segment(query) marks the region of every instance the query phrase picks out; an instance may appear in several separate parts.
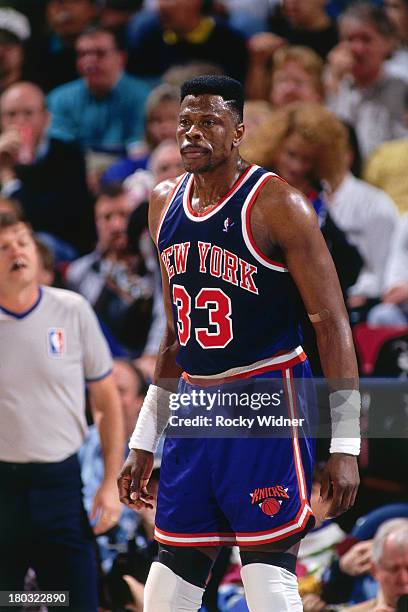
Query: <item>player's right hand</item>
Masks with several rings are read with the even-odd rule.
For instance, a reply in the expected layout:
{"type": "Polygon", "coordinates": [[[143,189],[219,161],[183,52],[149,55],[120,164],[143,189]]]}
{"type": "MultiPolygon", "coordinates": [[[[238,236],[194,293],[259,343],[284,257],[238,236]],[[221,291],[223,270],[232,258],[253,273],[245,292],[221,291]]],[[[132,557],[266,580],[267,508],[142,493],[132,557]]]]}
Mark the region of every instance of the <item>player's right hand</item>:
{"type": "Polygon", "coordinates": [[[129,507],[137,511],[143,508],[153,508],[151,501],[154,498],[147,492],[147,486],[153,469],[154,457],[153,453],[138,449],[131,449],[118,478],[118,488],[120,501],[129,507]]]}

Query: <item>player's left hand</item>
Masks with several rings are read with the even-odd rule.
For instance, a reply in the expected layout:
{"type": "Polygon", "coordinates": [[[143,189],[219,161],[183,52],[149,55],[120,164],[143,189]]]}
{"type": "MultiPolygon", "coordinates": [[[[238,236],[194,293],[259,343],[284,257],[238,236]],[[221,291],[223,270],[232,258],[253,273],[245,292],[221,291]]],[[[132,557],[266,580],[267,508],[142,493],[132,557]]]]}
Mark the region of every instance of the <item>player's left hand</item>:
{"type": "Polygon", "coordinates": [[[92,520],[98,519],[96,523],[93,527],[94,534],[98,535],[107,531],[113,527],[119,520],[122,508],[119,497],[115,481],[103,481],[96,493],[93,502],[92,510],[89,518],[92,520]]]}
{"type": "Polygon", "coordinates": [[[330,457],[324,469],[321,486],[320,495],[323,502],[331,501],[328,513],[328,517],[335,517],[349,510],[354,504],[360,482],[358,468],[357,457],[351,455],[340,453],[333,453],[330,457]]]}
{"type": "Polygon", "coordinates": [[[129,507],[136,511],[145,508],[153,509],[152,498],[147,489],[148,483],[153,470],[154,458],[153,453],[139,449],[131,449],[119,475],[117,483],[119,492],[120,501],[129,507]]]}

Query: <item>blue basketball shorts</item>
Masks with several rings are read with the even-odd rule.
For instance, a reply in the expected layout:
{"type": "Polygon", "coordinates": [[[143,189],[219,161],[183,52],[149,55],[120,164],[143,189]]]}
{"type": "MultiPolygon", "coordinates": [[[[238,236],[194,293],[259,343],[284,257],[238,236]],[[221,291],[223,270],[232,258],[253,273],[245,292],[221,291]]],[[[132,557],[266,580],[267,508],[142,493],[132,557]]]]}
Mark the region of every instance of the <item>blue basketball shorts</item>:
{"type": "MultiPolygon", "coordinates": [[[[310,368],[305,355],[302,351],[291,358],[291,354],[276,359],[276,363],[262,368],[247,367],[222,381],[207,380],[193,381],[185,373],[180,379],[178,393],[186,398],[202,390],[216,394],[220,403],[221,391],[227,391],[229,399],[236,396],[237,405],[245,394],[255,398],[254,393],[261,388],[263,392],[280,393],[280,404],[267,409],[247,407],[246,413],[255,418],[251,432],[247,426],[230,429],[216,426],[216,414],[222,407],[215,405],[205,413],[212,419],[211,427],[201,427],[199,436],[177,435],[177,428],[172,426],[164,444],[157,505],[155,536],[160,543],[175,546],[206,546],[237,545],[241,547],[267,544],[281,540],[293,543],[301,539],[315,523],[309,500],[314,462],[314,441],[310,434],[310,421],[315,418],[315,401],[310,368]],[[269,427],[257,419],[263,417],[285,418],[286,428],[269,427]]],[[[182,417],[198,415],[184,402],[182,417]]],[[[228,410],[228,415],[242,413],[241,406],[236,405],[228,410]]]]}

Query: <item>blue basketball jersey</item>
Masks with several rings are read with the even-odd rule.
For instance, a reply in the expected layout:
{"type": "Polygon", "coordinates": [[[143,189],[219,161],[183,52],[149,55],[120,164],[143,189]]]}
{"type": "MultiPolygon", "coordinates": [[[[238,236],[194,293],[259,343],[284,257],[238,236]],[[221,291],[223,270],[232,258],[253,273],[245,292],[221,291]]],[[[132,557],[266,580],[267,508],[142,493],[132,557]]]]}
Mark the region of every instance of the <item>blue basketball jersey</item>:
{"type": "Polygon", "coordinates": [[[176,187],[160,222],[157,235],[158,249],[168,275],[174,320],[180,346],[177,359],[179,365],[190,375],[208,376],[263,360],[280,353],[289,351],[300,345],[301,339],[298,310],[298,294],[288,271],[283,264],[270,259],[260,252],[253,239],[250,224],[251,209],[264,185],[275,175],[253,164],[241,176],[225,196],[205,212],[198,213],[192,209],[191,202],[194,178],[192,174],[184,174],[176,187]]]}

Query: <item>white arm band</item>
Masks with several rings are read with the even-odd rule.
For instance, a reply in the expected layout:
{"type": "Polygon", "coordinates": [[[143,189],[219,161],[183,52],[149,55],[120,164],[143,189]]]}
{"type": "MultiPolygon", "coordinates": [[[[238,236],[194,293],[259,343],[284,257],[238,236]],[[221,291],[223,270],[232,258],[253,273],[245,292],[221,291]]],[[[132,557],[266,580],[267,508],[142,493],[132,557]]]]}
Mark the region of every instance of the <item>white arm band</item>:
{"type": "Polygon", "coordinates": [[[172,393],[162,388],[151,384],[148,389],[133,433],[129,442],[129,448],[149,451],[153,453],[157,450],[159,441],[168,422],[170,414],[169,400],[172,393]]]}
{"type": "Polygon", "coordinates": [[[355,390],[338,390],[329,394],[331,418],[332,436],[330,449],[330,453],[344,453],[359,456],[361,443],[360,434],[360,417],[361,399],[359,391],[355,390]]]}

